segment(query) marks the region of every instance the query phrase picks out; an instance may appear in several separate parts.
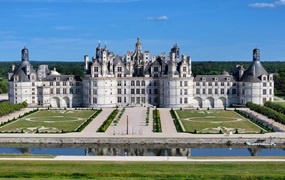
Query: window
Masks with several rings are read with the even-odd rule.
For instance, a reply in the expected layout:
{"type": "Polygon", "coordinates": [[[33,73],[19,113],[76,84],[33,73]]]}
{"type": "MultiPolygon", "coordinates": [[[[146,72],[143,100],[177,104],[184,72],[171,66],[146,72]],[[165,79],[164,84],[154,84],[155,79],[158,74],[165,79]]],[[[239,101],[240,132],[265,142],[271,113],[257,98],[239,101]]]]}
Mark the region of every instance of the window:
{"type": "Polygon", "coordinates": [[[135,83],[132,79],[131,84],[132,87],[133,85],[134,87],[135,83]]]}
{"type": "Polygon", "coordinates": [[[145,103],[145,97],[142,97],[141,99],[142,103],[145,103]]]}
{"type": "Polygon", "coordinates": [[[56,82],[56,86],[60,86],[60,82],[56,82]]]}
{"type": "Polygon", "coordinates": [[[56,88],[56,94],[60,94],[60,88],[56,88]]]}
{"type": "Polygon", "coordinates": [[[188,81],[184,81],[184,86],[188,86],[188,81]]]}
{"type": "Polygon", "coordinates": [[[66,86],[66,82],[63,82],[63,86],[66,86]]]}
{"type": "Polygon", "coordinates": [[[212,86],[212,82],[208,82],[208,85],[211,86],[212,86]]]}
{"type": "Polygon", "coordinates": [[[118,72],[117,77],[122,77],[121,73],[119,73],[118,72]]]}
{"type": "Polygon", "coordinates": [[[269,89],[269,93],[271,96],[272,92],[272,89],[269,89]]]}
{"type": "Polygon", "coordinates": [[[73,94],[73,90],[74,89],[70,88],[70,94],[73,94]]]}
{"type": "Polygon", "coordinates": [[[66,94],[67,93],[66,88],[63,88],[63,94],[66,94]]]}
{"type": "Polygon", "coordinates": [[[200,89],[196,89],[196,94],[200,94],[200,89]]]}
{"type": "Polygon", "coordinates": [[[97,89],[93,89],[93,95],[97,95],[97,89]]]}
{"type": "Polygon", "coordinates": [[[118,81],[117,84],[117,86],[121,86],[121,81],[118,81]]]}
{"type": "Polygon", "coordinates": [[[183,72],[186,72],[186,67],[183,67],[183,72]]]}
{"type": "Polygon", "coordinates": [[[117,97],[117,102],[120,103],[121,103],[121,97],[117,97]]]}
{"type": "Polygon", "coordinates": [[[145,87],[145,81],[143,79],[141,83],[143,87],[144,85],[145,87]]]}
{"type": "Polygon", "coordinates": [[[158,72],[158,67],[154,67],[154,72],[158,72]]]}
{"type": "Polygon", "coordinates": [[[118,72],[122,72],[122,67],[117,67],[117,70],[118,72]]]}
{"type": "Polygon", "coordinates": [[[215,89],[215,94],[218,94],[218,89],[215,89]]]}
{"type": "Polygon", "coordinates": [[[266,95],[267,94],[267,90],[265,89],[263,89],[263,95],[266,95]]]}
{"type": "Polygon", "coordinates": [[[267,83],[263,83],[263,87],[266,87],[267,85],[267,83]]]}
{"type": "Polygon", "coordinates": [[[221,94],[225,94],[224,89],[221,89],[221,94]]]}
{"type": "Polygon", "coordinates": [[[145,94],[145,89],[141,89],[141,94],[145,94]]]}
{"type": "Polygon", "coordinates": [[[202,89],[204,95],[205,93],[206,95],[206,90],[204,89],[202,89]]]}
{"type": "Polygon", "coordinates": [[[136,94],[140,94],[140,89],[136,89],[136,94]]]}
{"type": "Polygon", "coordinates": [[[80,89],[78,88],[76,88],[76,94],[80,94],[80,89]]]}
{"type": "Polygon", "coordinates": [[[98,67],[94,67],[94,72],[98,72],[98,67]]]}
{"type": "Polygon", "coordinates": [[[224,86],[224,82],[221,82],[221,86],[224,86]]]}
{"type": "Polygon", "coordinates": [[[97,85],[97,81],[93,81],[93,86],[96,87],[97,85]]]}
{"type": "Polygon", "coordinates": [[[135,101],[135,97],[131,97],[131,102],[134,103],[135,101]]]}
{"type": "Polygon", "coordinates": [[[184,104],[187,104],[188,102],[188,98],[184,98],[184,104]]]}
{"type": "Polygon", "coordinates": [[[188,89],[184,89],[184,95],[187,95],[188,93],[188,89]]]}
{"type": "Polygon", "coordinates": [[[180,89],[180,95],[182,95],[182,89],[180,89]]]}
{"type": "Polygon", "coordinates": [[[154,89],[154,94],[158,94],[158,89],[154,89]]]}
{"type": "Polygon", "coordinates": [[[93,103],[97,103],[97,98],[95,96],[93,99],[93,103]]]}
{"type": "Polygon", "coordinates": [[[243,96],[245,94],[245,90],[243,88],[242,92],[243,96]]]}
{"type": "Polygon", "coordinates": [[[140,81],[138,79],[136,82],[136,86],[140,86],[140,81]]]}
{"type": "Polygon", "coordinates": [[[124,94],[126,94],[126,89],[124,89],[124,94]]]}
{"type": "Polygon", "coordinates": [[[263,80],[264,81],[266,81],[266,77],[264,75],[263,80]]]}
{"type": "Polygon", "coordinates": [[[151,94],[151,89],[149,89],[149,94],[151,94]]]}
{"type": "Polygon", "coordinates": [[[131,94],[135,94],[135,90],[133,89],[131,89],[131,94]]]}
{"type": "Polygon", "coordinates": [[[182,81],[180,81],[180,85],[182,88],[182,81]]]}
{"type": "Polygon", "coordinates": [[[208,89],[208,94],[212,94],[212,89],[208,89]]]}

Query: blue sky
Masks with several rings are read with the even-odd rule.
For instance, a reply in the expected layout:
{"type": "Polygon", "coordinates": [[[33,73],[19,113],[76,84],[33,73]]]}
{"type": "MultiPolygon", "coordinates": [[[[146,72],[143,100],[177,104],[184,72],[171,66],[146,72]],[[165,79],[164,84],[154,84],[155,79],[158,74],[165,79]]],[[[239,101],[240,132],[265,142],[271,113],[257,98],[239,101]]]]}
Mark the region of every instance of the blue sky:
{"type": "Polygon", "coordinates": [[[107,44],[107,48],[116,54],[121,55],[134,50],[137,36],[141,38],[143,50],[149,50],[151,54],[159,55],[163,52],[169,53],[170,49],[176,42],[180,48],[180,53],[192,56],[193,61],[209,60],[216,61],[252,60],[252,49],[258,47],[261,51],[261,58],[265,61],[271,60],[278,61],[285,61],[285,0],[0,0],[0,61],[20,60],[20,51],[25,46],[30,50],[30,60],[45,61],[83,61],[83,55],[94,56],[99,39],[102,45],[107,44]]]}

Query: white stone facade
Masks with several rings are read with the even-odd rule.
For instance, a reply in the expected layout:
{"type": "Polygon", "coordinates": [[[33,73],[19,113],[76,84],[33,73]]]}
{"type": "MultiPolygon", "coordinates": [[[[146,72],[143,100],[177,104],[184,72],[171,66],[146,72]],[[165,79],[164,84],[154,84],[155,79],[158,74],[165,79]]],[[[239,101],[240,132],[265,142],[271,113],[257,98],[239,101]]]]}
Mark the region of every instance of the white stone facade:
{"type": "Polygon", "coordinates": [[[260,63],[260,53],[258,49],[253,49],[253,61],[250,67],[245,71],[241,65],[236,66],[236,71],[231,74],[224,72],[220,75],[198,75],[193,78],[191,66],[191,58],[184,55],[180,56],[179,47],[175,44],[167,57],[164,52],[160,56],[150,55],[149,51],[142,52],[142,45],[138,37],[135,47],[135,51],[122,56],[116,56],[105,47],[103,48],[99,44],[96,50],[96,55],[89,60],[89,56],[84,56],[84,77],[76,77],[72,75],[61,75],[55,70],[50,71],[46,65],[41,65],[36,72],[29,62],[28,51],[25,47],[22,51],[22,61],[18,68],[13,67],[12,71],[9,75],[9,101],[12,103],[19,103],[25,101],[31,106],[72,107],[105,107],[128,106],[149,106],[168,107],[217,108],[222,108],[229,107],[234,105],[241,106],[250,101],[262,105],[265,101],[274,101],[274,86],[273,75],[267,73],[260,63]]]}

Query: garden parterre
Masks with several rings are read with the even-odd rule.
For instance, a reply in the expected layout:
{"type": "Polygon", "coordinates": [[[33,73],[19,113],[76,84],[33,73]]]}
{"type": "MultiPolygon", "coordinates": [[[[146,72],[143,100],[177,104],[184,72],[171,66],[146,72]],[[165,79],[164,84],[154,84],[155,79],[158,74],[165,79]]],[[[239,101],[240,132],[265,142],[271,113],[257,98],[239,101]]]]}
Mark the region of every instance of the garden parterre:
{"type": "Polygon", "coordinates": [[[1,127],[0,128],[0,132],[17,132],[28,133],[45,132],[49,133],[66,132],[73,131],[77,128],[96,112],[96,110],[41,110],[26,116],[22,117],[15,121],[7,124],[1,127]]]}
{"type": "Polygon", "coordinates": [[[176,111],[178,118],[182,123],[184,127],[185,131],[189,132],[204,133],[231,133],[229,132],[236,133],[261,133],[261,128],[256,125],[252,123],[247,119],[241,116],[233,111],[221,110],[178,110],[176,111]]]}

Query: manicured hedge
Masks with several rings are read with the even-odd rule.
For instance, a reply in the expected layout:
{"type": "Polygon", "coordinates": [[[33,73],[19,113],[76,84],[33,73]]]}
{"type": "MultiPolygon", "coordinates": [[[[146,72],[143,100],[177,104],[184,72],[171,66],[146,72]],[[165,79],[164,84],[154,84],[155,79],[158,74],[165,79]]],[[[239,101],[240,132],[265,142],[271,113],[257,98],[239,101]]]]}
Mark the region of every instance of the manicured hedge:
{"type": "Polygon", "coordinates": [[[177,132],[184,132],[183,129],[184,128],[182,128],[177,116],[176,115],[175,111],[172,109],[171,108],[170,113],[173,119],[174,124],[176,128],[177,132]]]}
{"type": "MultiPolygon", "coordinates": [[[[250,120],[251,122],[264,129],[268,132],[275,132],[274,129],[269,127],[261,122],[257,120],[252,117],[249,116],[245,113],[239,110],[236,110],[235,108],[235,112],[236,112],[242,116],[250,120]]],[[[260,132],[263,133],[263,131],[260,132]]]]}
{"type": "Polygon", "coordinates": [[[275,103],[268,101],[263,105],[270,108],[280,113],[285,114],[285,107],[281,104],[275,103]]]}
{"type": "Polygon", "coordinates": [[[119,109],[115,109],[108,117],[98,129],[97,132],[105,132],[112,122],[118,113],[119,111],[119,109]]]}
{"type": "Polygon", "coordinates": [[[3,116],[13,112],[19,110],[23,108],[25,108],[29,105],[25,102],[17,104],[12,104],[8,101],[3,101],[5,102],[1,102],[0,105],[0,116],[3,116]]]}
{"type": "Polygon", "coordinates": [[[150,124],[149,123],[149,119],[150,107],[147,107],[146,116],[146,125],[150,124]]]}
{"type": "Polygon", "coordinates": [[[249,102],[245,105],[252,110],[264,115],[268,117],[269,118],[273,119],[275,121],[280,123],[285,124],[285,115],[274,110],[268,107],[255,104],[251,102],[249,102]]]}
{"type": "Polygon", "coordinates": [[[160,114],[159,110],[155,109],[154,111],[153,109],[153,132],[162,132],[161,123],[160,114]]]}
{"type": "Polygon", "coordinates": [[[115,121],[113,122],[117,124],[120,120],[125,111],[125,106],[120,112],[120,113],[116,119],[117,120],[113,120],[115,121]]]}

